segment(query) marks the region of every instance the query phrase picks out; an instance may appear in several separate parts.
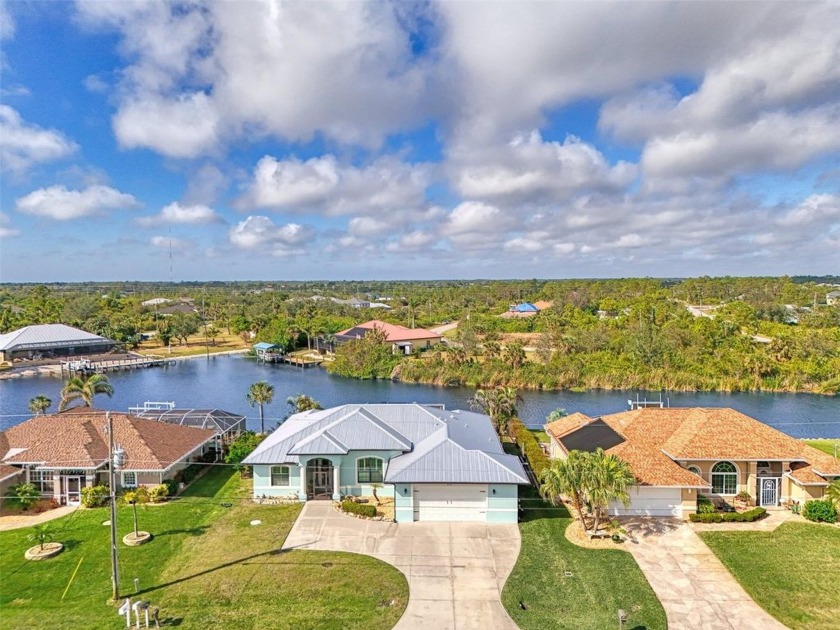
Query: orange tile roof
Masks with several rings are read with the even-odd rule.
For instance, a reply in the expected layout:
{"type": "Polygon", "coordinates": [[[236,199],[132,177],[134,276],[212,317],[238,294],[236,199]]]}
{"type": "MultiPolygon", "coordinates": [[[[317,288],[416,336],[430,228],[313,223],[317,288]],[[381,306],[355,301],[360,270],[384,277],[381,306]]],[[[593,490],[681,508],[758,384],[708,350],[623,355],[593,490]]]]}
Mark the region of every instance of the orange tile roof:
{"type": "MultiPolygon", "coordinates": [[[[57,468],[99,468],[108,459],[108,441],[105,412],[84,408],[76,408],[59,414],[38,416],[0,433],[0,460],[8,464],[36,463],[44,467],[57,468]]],[[[173,463],[179,461],[213,438],[215,431],[175,425],[135,417],[127,414],[112,412],[115,442],[126,451],[125,470],[164,470],[173,463]]]]}
{"type": "MultiPolygon", "coordinates": [[[[628,462],[641,485],[666,486],[707,486],[707,483],[685,469],[673,460],[783,460],[800,463],[790,475],[793,479],[802,483],[824,483],[825,479],[817,474],[840,475],[840,461],[742,413],[726,408],[644,408],[602,416],[602,420],[627,441],[607,450],[628,462]]],[[[545,426],[548,432],[557,439],[579,429],[587,423],[583,414],[575,414],[545,426]]]]}
{"type": "Polygon", "coordinates": [[[550,308],[553,304],[553,302],[549,301],[537,301],[533,303],[540,311],[550,308]]]}
{"type": "Polygon", "coordinates": [[[22,472],[22,469],[16,467],[3,464],[0,464],[0,482],[6,479],[22,472]]]}
{"type": "Polygon", "coordinates": [[[346,330],[337,333],[336,336],[346,336],[354,334],[354,330],[361,329],[371,330],[375,328],[382,330],[386,336],[386,340],[390,342],[396,342],[423,339],[441,339],[442,335],[420,328],[411,329],[404,326],[392,324],[378,320],[370,320],[370,321],[358,324],[346,330]]]}

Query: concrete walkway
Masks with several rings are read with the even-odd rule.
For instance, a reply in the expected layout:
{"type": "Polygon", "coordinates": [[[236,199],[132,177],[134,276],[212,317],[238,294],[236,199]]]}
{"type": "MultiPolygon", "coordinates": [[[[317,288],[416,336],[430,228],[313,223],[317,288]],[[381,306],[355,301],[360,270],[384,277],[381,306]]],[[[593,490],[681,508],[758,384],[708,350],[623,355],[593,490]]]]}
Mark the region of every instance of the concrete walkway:
{"type": "Polygon", "coordinates": [[[687,523],[661,518],[638,518],[622,522],[632,538],[625,546],[633,555],[666,611],[669,630],[782,630],[786,628],[757,605],[743,589],[687,523]]]}
{"type": "Polygon", "coordinates": [[[4,516],[0,517],[0,531],[4,531],[18,529],[32,526],[63,517],[75,511],[78,506],[63,506],[37,514],[24,514],[4,516]]]}
{"type": "Polygon", "coordinates": [[[476,523],[406,523],[398,524],[358,519],[336,512],[330,502],[311,501],[307,503],[285,541],[283,549],[307,549],[341,551],[366,554],[387,562],[400,570],[407,578],[410,591],[408,606],[394,630],[462,630],[475,629],[512,630],[517,628],[502,606],[500,600],[501,590],[517,559],[520,547],[520,537],[517,524],[503,525],[476,523]]]}

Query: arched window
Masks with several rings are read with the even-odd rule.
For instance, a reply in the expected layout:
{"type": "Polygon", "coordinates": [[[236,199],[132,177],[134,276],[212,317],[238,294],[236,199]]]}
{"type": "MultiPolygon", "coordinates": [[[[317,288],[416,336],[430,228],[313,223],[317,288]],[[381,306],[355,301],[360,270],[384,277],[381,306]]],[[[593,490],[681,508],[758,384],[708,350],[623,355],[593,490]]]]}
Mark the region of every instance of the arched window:
{"type": "Polygon", "coordinates": [[[737,493],[738,477],[737,469],[733,463],[725,461],[714,464],[711,473],[712,492],[715,494],[728,495],[733,495],[737,493]]]}
{"type": "Polygon", "coordinates": [[[357,459],[357,483],[381,483],[383,480],[383,460],[375,457],[369,457],[357,459]]]}
{"type": "Polygon", "coordinates": [[[701,471],[699,467],[697,466],[692,465],[687,467],[687,470],[697,475],[702,477],[701,471]]]}

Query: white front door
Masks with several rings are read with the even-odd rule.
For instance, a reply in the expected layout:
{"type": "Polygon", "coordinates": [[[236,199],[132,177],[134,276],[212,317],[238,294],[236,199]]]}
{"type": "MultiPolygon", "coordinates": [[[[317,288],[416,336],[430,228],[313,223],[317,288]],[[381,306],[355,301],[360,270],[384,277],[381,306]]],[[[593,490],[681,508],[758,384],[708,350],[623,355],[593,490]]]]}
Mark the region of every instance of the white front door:
{"type": "Polygon", "coordinates": [[[487,486],[482,484],[415,484],[413,488],[414,514],[414,521],[486,521],[487,515],[487,486]]]}
{"type": "Polygon", "coordinates": [[[778,488],[779,478],[772,477],[774,478],[759,478],[759,490],[760,494],[759,499],[759,505],[765,507],[773,507],[778,505],[778,488]]]}
{"type": "Polygon", "coordinates": [[[82,481],[82,477],[78,476],[63,476],[62,480],[64,487],[64,498],[67,505],[75,506],[80,505],[82,481]]]}

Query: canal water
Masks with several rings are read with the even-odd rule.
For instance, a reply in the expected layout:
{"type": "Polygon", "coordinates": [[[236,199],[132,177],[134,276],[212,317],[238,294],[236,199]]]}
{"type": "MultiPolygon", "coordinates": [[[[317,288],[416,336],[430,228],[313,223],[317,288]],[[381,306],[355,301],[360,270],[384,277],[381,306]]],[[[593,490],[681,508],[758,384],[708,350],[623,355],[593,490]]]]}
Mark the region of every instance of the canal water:
{"type": "MultiPolygon", "coordinates": [[[[249,406],[245,397],[251,383],[264,379],[275,386],[275,402],[265,407],[266,427],[272,427],[282,420],[290,410],[285,398],[301,393],[313,397],[326,407],[347,403],[399,402],[444,403],[448,409],[467,409],[474,390],[470,388],[417,385],[384,381],[363,381],[332,376],[319,368],[303,369],[285,365],[262,364],[241,356],[212,357],[182,361],[170,366],[108,374],[115,389],[114,397],[99,396],[96,400],[96,408],[123,411],[148,401],[174,401],[178,408],[217,408],[247,416],[249,427],[259,428],[258,410],[249,406]]],[[[661,396],[673,406],[731,407],[795,437],[805,438],[840,437],[840,397],[803,394],[737,393],[701,393],[663,392],[661,396]]],[[[628,409],[628,399],[639,397],[658,400],[661,392],[591,390],[583,392],[557,391],[548,392],[524,391],[518,407],[521,419],[530,426],[541,426],[547,414],[558,407],[570,413],[578,411],[591,416],[617,412],[628,409]]],[[[52,412],[57,410],[62,381],[57,377],[35,376],[0,381],[0,430],[32,417],[27,408],[30,399],[42,393],[53,400],[52,412]]]]}

